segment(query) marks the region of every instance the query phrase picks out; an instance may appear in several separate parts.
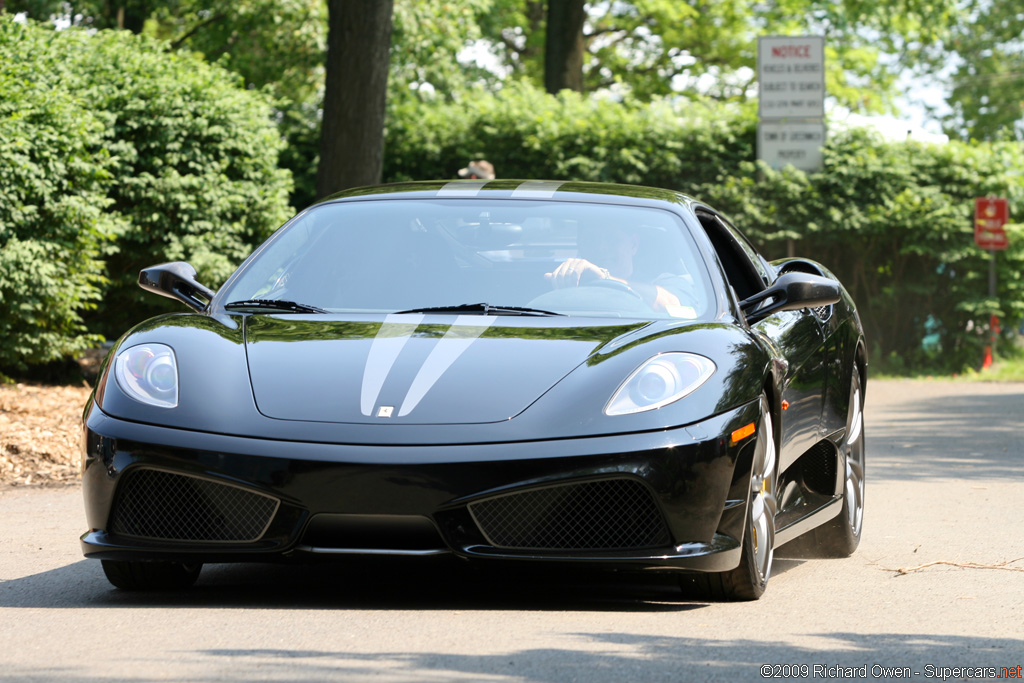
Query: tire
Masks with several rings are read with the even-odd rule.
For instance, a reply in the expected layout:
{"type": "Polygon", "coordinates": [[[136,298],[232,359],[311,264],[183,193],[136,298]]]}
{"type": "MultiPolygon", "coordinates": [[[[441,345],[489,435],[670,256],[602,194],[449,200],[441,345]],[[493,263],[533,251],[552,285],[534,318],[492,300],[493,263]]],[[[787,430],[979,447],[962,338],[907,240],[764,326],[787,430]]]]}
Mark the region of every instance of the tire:
{"type": "Polygon", "coordinates": [[[839,515],[786,545],[785,549],[801,557],[820,558],[842,558],[850,556],[858,546],[862,535],[865,492],[865,441],[863,412],[864,396],[859,370],[855,366],[852,376],[846,432],[841,449],[845,466],[845,474],[842,510],[839,515]]]}
{"type": "Polygon", "coordinates": [[[749,496],[747,504],[745,529],[740,562],[737,568],[725,572],[701,574],[688,574],[680,578],[680,585],[687,596],[696,592],[713,600],[738,601],[756,600],[763,594],[770,576],[774,553],[777,469],[776,445],[772,418],[767,398],[761,395],[762,412],[751,470],[749,496]]]}
{"type": "Polygon", "coordinates": [[[107,578],[111,584],[120,589],[130,591],[161,591],[187,588],[195,583],[202,568],[202,564],[189,564],[159,561],[154,562],[102,560],[102,567],[107,578]]]}

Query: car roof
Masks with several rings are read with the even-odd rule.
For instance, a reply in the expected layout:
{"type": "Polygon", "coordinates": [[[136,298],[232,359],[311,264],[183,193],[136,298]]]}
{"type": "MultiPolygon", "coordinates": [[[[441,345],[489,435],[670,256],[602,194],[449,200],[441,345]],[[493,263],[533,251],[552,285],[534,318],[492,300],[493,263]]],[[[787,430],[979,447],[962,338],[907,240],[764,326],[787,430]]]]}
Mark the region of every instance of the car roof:
{"type": "Polygon", "coordinates": [[[435,198],[548,199],[560,201],[588,201],[596,203],[624,203],[650,206],[667,204],[691,208],[698,201],[687,195],[673,190],[634,185],[577,181],[503,179],[499,180],[445,180],[406,182],[354,188],[333,194],[321,200],[317,204],[376,198],[399,198],[420,199],[435,198]]]}

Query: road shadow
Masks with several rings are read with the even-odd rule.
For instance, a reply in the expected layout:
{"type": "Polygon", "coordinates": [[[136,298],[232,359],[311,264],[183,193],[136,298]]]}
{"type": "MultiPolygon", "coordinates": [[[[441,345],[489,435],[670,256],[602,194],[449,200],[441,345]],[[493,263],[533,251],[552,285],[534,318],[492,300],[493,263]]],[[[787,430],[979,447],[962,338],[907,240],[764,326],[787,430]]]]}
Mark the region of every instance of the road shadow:
{"type": "MultiPolygon", "coordinates": [[[[694,637],[572,630],[551,632],[551,647],[514,649],[488,654],[441,651],[410,651],[397,641],[389,652],[366,652],[340,647],[336,650],[305,648],[211,648],[176,652],[171,668],[216,672],[188,679],[195,681],[291,680],[295,681],[364,680],[419,681],[524,681],[528,683],[557,683],[580,680],[596,683],[620,682],[628,678],[647,681],[758,681],[775,674],[778,678],[807,680],[872,679],[985,680],[996,679],[1002,666],[1014,677],[1024,645],[1020,639],[909,633],[871,633],[836,632],[812,634],[816,644],[803,646],[774,640],[767,631],[765,639],[694,637]],[[972,673],[954,672],[954,667],[970,667],[972,673]],[[990,675],[982,673],[981,667],[995,667],[990,675]]],[[[65,668],[59,678],[68,683],[100,680],[65,668]]],[[[107,677],[103,680],[139,680],[135,678],[107,677]]]]}
{"type": "Polygon", "coordinates": [[[611,573],[582,569],[480,567],[449,558],[389,559],[360,558],[339,563],[283,564],[215,564],[205,566],[197,584],[187,590],[168,592],[128,592],[115,589],[105,579],[99,562],[88,560],[0,584],[0,607],[64,608],[85,607],[197,607],[283,609],[338,609],[425,610],[440,609],[519,610],[685,611],[700,605],[683,603],[673,576],[611,573]]]}
{"type": "MultiPolygon", "coordinates": [[[[646,681],[746,681],[767,680],[764,671],[786,679],[820,680],[859,679],[961,679],[965,675],[948,670],[954,667],[1017,667],[1024,642],[1018,639],[895,633],[863,634],[844,632],[814,635],[832,641],[831,647],[803,647],[768,640],[653,636],[639,634],[577,632],[558,635],[589,643],[572,649],[542,648],[487,655],[394,652],[384,653],[360,653],[294,649],[213,649],[189,654],[197,658],[229,658],[243,669],[258,666],[261,674],[270,678],[295,672],[298,662],[305,680],[360,680],[381,675],[383,664],[389,680],[495,680],[503,674],[519,682],[554,683],[576,680],[621,682],[624,674],[631,673],[646,681]],[[802,676],[801,665],[806,665],[807,674],[802,676]]],[[[989,679],[997,676],[967,675],[976,679],[989,679]]]]}
{"type": "MultiPolygon", "coordinates": [[[[660,572],[614,572],[591,569],[526,565],[513,567],[471,564],[450,558],[413,559],[391,558],[356,558],[342,563],[216,564],[205,566],[197,584],[189,589],[169,592],[129,592],[115,589],[108,583],[97,560],[83,560],[56,569],[0,583],[0,608],[74,608],[141,607],[189,608],[193,607],[283,609],[438,610],[503,610],[644,612],[687,611],[704,607],[707,603],[681,593],[676,574],[660,572]]],[[[776,561],[772,576],[778,576],[803,564],[801,560],[781,559],[776,561]]]]}

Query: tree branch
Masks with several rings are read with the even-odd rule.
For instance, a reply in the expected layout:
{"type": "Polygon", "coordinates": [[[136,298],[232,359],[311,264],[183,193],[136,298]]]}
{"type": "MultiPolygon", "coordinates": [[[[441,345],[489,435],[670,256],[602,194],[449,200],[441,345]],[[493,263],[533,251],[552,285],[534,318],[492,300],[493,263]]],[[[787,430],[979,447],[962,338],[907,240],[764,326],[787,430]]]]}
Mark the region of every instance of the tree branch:
{"type": "Polygon", "coordinates": [[[217,14],[213,14],[205,20],[198,22],[182,35],[171,43],[172,49],[176,50],[181,48],[183,44],[199,30],[213,23],[226,19],[227,14],[222,12],[217,14]]]}
{"type": "Polygon", "coordinates": [[[1024,572],[1024,567],[1013,567],[1007,566],[1024,559],[1024,557],[1004,562],[992,564],[986,564],[974,562],[959,562],[940,560],[925,563],[914,567],[904,568],[891,568],[878,565],[881,570],[896,572],[899,575],[904,575],[933,566],[944,565],[963,568],[980,569],[998,569],[1019,572],[1024,572]]]}

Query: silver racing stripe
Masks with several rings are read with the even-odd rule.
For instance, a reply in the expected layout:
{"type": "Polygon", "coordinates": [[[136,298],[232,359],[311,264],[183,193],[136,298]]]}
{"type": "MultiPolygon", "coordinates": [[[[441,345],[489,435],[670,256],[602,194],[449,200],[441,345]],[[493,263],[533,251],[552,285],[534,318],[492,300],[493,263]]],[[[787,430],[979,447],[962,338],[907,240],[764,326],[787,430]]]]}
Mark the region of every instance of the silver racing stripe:
{"type": "Polygon", "coordinates": [[[387,376],[403,348],[424,318],[424,314],[390,314],[385,318],[372,343],[364,369],[360,401],[362,415],[367,416],[373,415],[373,409],[387,376]]]}
{"type": "Polygon", "coordinates": [[[496,316],[459,316],[430,353],[414,379],[398,412],[399,417],[409,414],[438,380],[469,347],[477,339],[495,322],[496,316]]]}
{"type": "Polygon", "coordinates": [[[546,199],[551,198],[555,193],[566,181],[523,181],[511,194],[511,198],[546,199]]]}
{"type": "Polygon", "coordinates": [[[460,181],[453,181],[445,184],[437,193],[438,197],[476,197],[489,180],[462,180],[460,181]]]}

